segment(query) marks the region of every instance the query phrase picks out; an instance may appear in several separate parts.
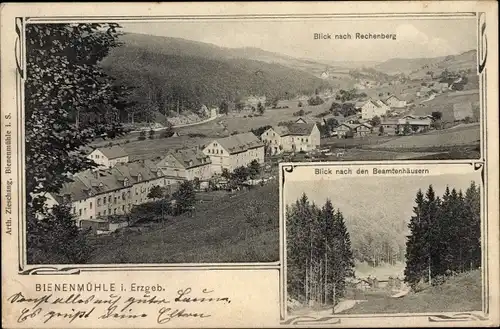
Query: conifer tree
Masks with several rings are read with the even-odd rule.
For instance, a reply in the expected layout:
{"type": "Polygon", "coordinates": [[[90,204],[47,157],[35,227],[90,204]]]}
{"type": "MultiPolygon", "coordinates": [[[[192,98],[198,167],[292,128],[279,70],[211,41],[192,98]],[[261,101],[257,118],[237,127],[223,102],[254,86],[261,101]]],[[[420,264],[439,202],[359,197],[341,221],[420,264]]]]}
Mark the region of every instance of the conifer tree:
{"type": "Polygon", "coordinates": [[[443,277],[458,272],[463,272],[477,268],[481,265],[480,228],[480,192],[473,181],[464,196],[461,190],[451,189],[447,187],[441,199],[435,195],[433,188],[430,185],[424,198],[420,189],[417,194],[414,210],[415,215],[411,219],[409,226],[411,232],[407,240],[405,280],[413,289],[421,279],[432,284],[437,284],[443,280],[434,280],[434,278],[443,277]]]}
{"type": "Polygon", "coordinates": [[[405,282],[409,284],[414,289],[422,276],[424,271],[423,266],[425,263],[425,251],[422,247],[423,239],[422,221],[425,216],[424,196],[421,190],[419,189],[416,196],[415,202],[416,204],[413,209],[414,214],[411,218],[408,226],[410,230],[410,234],[407,238],[406,249],[406,266],[404,272],[405,278],[405,282]]]}
{"type": "Polygon", "coordinates": [[[469,270],[477,268],[481,266],[481,239],[480,202],[480,190],[478,186],[476,186],[475,182],[471,182],[471,184],[466,191],[464,198],[464,216],[467,220],[467,225],[464,225],[464,234],[467,238],[468,244],[468,252],[466,258],[466,264],[469,270]]]}

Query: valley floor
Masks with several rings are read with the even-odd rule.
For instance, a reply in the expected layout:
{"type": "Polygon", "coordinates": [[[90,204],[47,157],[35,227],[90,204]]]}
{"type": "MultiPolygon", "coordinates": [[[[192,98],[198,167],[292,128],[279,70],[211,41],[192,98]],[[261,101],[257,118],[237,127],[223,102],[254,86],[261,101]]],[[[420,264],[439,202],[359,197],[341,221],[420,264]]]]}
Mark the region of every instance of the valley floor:
{"type": "MultiPolygon", "coordinates": [[[[416,293],[409,293],[396,299],[394,292],[383,289],[360,291],[357,292],[355,298],[343,300],[335,307],[335,315],[349,314],[350,315],[373,314],[416,313],[460,312],[479,311],[482,309],[482,297],[481,274],[479,269],[474,271],[463,273],[449,279],[440,286],[429,287],[426,289],[416,293]]],[[[331,306],[319,306],[317,307],[297,307],[289,311],[289,316],[305,316],[320,317],[333,315],[331,306]]]]}

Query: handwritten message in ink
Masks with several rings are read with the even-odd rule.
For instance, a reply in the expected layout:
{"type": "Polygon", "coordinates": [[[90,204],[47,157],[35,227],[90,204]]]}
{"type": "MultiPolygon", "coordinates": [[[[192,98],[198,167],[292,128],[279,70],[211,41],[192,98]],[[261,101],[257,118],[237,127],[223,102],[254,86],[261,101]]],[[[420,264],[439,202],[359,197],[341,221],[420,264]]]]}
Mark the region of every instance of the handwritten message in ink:
{"type": "Polygon", "coordinates": [[[227,296],[218,296],[216,292],[207,288],[197,290],[187,287],[175,290],[168,289],[161,285],[146,286],[133,283],[127,286],[111,284],[105,285],[90,284],[58,285],[37,284],[34,294],[18,292],[8,297],[8,303],[19,306],[17,318],[18,323],[32,322],[49,324],[56,319],[63,320],[69,323],[88,320],[96,321],[109,319],[118,320],[128,320],[147,318],[154,318],[158,325],[189,318],[194,318],[202,320],[213,316],[208,305],[227,305],[231,303],[231,299],[227,296]]]}

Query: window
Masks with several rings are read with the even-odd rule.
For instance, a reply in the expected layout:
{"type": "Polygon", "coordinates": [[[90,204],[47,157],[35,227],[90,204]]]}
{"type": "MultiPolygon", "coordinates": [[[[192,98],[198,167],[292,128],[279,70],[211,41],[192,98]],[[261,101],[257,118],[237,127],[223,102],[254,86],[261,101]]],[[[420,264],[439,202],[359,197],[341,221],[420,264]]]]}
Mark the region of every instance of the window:
{"type": "Polygon", "coordinates": [[[111,203],[111,194],[108,198],[108,202],[111,203]]]}
{"type": "Polygon", "coordinates": [[[114,208],[114,214],[118,213],[117,212],[117,208],[114,208]]]}
{"type": "Polygon", "coordinates": [[[97,200],[97,206],[100,206],[101,204],[101,200],[99,197],[97,200]]]}
{"type": "Polygon", "coordinates": [[[90,216],[90,219],[94,218],[92,217],[94,216],[90,216]]]}
{"type": "Polygon", "coordinates": [[[87,208],[84,208],[84,214],[86,214],[86,212],[87,208]]]}
{"type": "Polygon", "coordinates": [[[96,155],[96,158],[99,159],[101,157],[98,155],[96,155]]]}
{"type": "Polygon", "coordinates": [[[82,213],[82,209],[79,209],[79,214],[81,217],[82,213]]]}
{"type": "Polygon", "coordinates": [[[223,150],[221,150],[220,153],[223,154],[223,150]]]}
{"type": "Polygon", "coordinates": [[[92,202],[90,202],[89,207],[91,210],[92,208],[92,202]]]}
{"type": "Polygon", "coordinates": [[[105,216],[106,216],[107,211],[105,209],[103,212],[104,217],[105,216]]]}
{"type": "Polygon", "coordinates": [[[117,197],[114,197],[114,204],[118,203],[117,202],[117,197]]]}
{"type": "Polygon", "coordinates": [[[125,205],[122,205],[122,211],[125,211],[125,205]]]}
{"type": "Polygon", "coordinates": [[[101,212],[98,212],[98,217],[101,216],[101,212]]]}
{"type": "Polygon", "coordinates": [[[120,199],[120,195],[119,194],[117,198],[118,198],[119,201],[120,199]]]}
{"type": "Polygon", "coordinates": [[[216,150],[216,154],[219,154],[219,152],[220,151],[216,150]]]}
{"type": "Polygon", "coordinates": [[[305,140],[306,144],[308,141],[307,137],[305,140]]]}
{"type": "Polygon", "coordinates": [[[77,208],[73,207],[73,214],[76,214],[76,209],[77,208]]]}
{"type": "Polygon", "coordinates": [[[104,197],[103,199],[103,203],[105,206],[106,202],[106,197],[104,197]]]}

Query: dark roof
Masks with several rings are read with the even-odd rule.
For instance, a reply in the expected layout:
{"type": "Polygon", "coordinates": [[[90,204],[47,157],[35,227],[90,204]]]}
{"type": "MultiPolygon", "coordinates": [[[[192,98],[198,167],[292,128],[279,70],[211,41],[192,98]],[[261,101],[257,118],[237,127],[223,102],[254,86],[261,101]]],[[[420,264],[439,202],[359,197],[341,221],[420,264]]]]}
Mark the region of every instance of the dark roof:
{"type": "Polygon", "coordinates": [[[115,145],[114,146],[102,148],[96,148],[100,151],[109,159],[112,159],[124,157],[128,156],[128,155],[125,150],[122,147],[115,145]]]}
{"type": "Polygon", "coordinates": [[[396,98],[399,102],[400,99],[396,96],[394,95],[390,95],[390,96],[386,98],[384,102],[387,103],[388,100],[392,98],[396,98]]]}
{"type": "MultiPolygon", "coordinates": [[[[132,185],[139,182],[139,174],[141,177],[141,182],[161,177],[168,177],[157,171],[156,165],[152,161],[146,160],[142,161],[137,161],[129,163],[120,163],[111,169],[97,170],[93,171],[89,170],[78,173],[72,176],[73,182],[65,183],[58,194],[52,194],[59,203],[64,195],[69,195],[72,201],[84,200],[92,195],[97,195],[120,189],[125,187],[125,180],[128,180],[128,185],[132,185]]],[[[183,178],[176,178],[181,180],[183,178]]]]}
{"type": "Polygon", "coordinates": [[[206,155],[197,148],[195,149],[184,149],[178,150],[174,152],[169,152],[183,167],[187,169],[197,167],[201,165],[211,164],[210,157],[206,155]]]}
{"type": "Polygon", "coordinates": [[[288,126],[289,135],[300,136],[309,136],[311,133],[315,125],[314,123],[307,123],[303,124],[299,123],[295,123],[288,126]]]}
{"type": "Polygon", "coordinates": [[[231,154],[234,154],[246,151],[255,148],[262,147],[265,145],[251,132],[246,133],[238,134],[216,140],[223,148],[231,154]]]}

